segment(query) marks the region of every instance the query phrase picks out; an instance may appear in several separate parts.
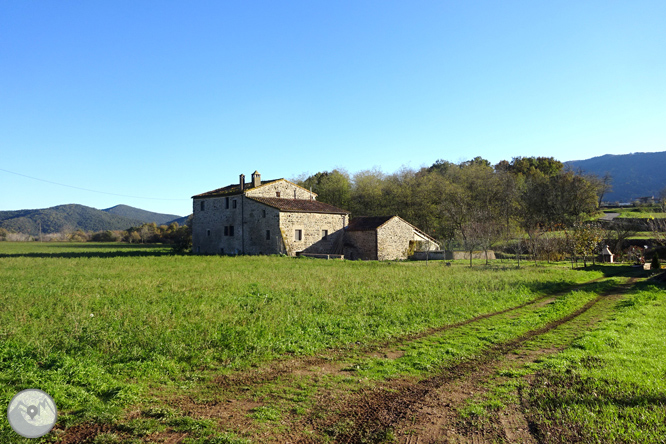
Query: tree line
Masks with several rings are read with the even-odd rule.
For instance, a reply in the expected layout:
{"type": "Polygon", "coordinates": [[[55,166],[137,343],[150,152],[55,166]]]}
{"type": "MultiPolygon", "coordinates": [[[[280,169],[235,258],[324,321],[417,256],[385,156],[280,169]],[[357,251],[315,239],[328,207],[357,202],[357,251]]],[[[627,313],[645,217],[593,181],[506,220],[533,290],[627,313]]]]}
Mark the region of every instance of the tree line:
{"type": "Polygon", "coordinates": [[[487,249],[498,241],[527,237],[534,240],[543,238],[543,234],[551,231],[581,227],[584,221],[597,212],[601,196],[611,188],[609,178],[600,178],[565,169],[563,163],[551,157],[518,157],[493,165],[485,159],[478,157],[471,160],[455,164],[441,159],[427,167],[416,169],[404,167],[392,174],[386,174],[376,168],[351,174],[340,168],[311,175],[303,174],[295,180],[297,184],[318,194],[318,200],[349,210],[355,216],[397,215],[439,240],[448,248],[461,248],[466,250],[487,249]]]}
{"type": "Polygon", "coordinates": [[[191,216],[185,225],[181,226],[176,222],[166,225],[158,225],[154,223],[147,223],[124,230],[112,230],[86,231],[79,229],[75,231],[51,233],[34,236],[22,233],[11,232],[0,227],[0,241],[45,241],[64,242],[68,241],[75,242],[105,242],[150,243],[170,244],[175,252],[186,252],[191,246],[192,239],[191,228],[191,216]]]}

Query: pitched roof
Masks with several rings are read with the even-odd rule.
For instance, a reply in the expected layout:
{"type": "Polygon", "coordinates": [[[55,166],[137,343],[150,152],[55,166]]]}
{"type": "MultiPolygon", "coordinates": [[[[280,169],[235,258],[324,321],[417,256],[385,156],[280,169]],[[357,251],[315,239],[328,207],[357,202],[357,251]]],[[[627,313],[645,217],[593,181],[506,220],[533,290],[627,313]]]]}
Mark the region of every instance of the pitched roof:
{"type": "MultiPolygon", "coordinates": [[[[224,187],[203,193],[191,197],[193,198],[206,197],[216,197],[220,196],[229,195],[241,194],[240,185],[239,183],[235,183],[224,187]]],[[[244,191],[255,188],[251,182],[244,184],[244,191]]],[[[261,186],[284,179],[276,179],[272,180],[261,181],[261,186]]]]}
{"type": "Polygon", "coordinates": [[[334,214],[349,214],[349,212],[334,206],[314,200],[304,199],[293,199],[268,197],[246,196],[248,198],[269,206],[276,208],[282,211],[293,212],[331,213],[334,214]]]}
{"type": "Polygon", "coordinates": [[[397,216],[358,216],[351,219],[346,231],[371,231],[377,229],[393,218],[397,218],[411,227],[415,231],[422,236],[439,245],[435,239],[420,229],[396,215],[397,216]]]}
{"type": "Polygon", "coordinates": [[[374,230],[378,228],[389,220],[395,216],[358,216],[351,219],[346,231],[367,231],[374,230]]]}

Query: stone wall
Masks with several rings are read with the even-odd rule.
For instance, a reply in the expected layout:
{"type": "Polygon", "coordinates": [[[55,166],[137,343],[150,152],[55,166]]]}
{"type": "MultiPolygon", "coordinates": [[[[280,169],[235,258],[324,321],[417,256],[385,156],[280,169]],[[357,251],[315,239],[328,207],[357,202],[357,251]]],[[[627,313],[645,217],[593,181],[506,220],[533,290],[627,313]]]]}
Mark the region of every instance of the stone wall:
{"type": "Polygon", "coordinates": [[[301,199],[308,200],[311,198],[316,201],[314,193],[312,195],[309,191],[290,182],[285,180],[280,180],[259,187],[250,189],[246,191],[246,195],[252,197],[261,197],[276,198],[279,191],[280,195],[279,198],[292,199],[301,199]]]}
{"type": "Polygon", "coordinates": [[[194,199],[192,228],[193,244],[193,252],[197,254],[273,254],[280,253],[283,249],[279,226],[279,211],[273,208],[248,199],[241,195],[234,196],[203,198],[194,199]],[[266,231],[270,231],[270,239],[266,239],[266,231]],[[225,208],[227,199],[229,200],[229,208],[225,208]],[[200,209],[202,200],[204,204],[204,210],[200,209]],[[229,230],[233,225],[233,237],[229,230]],[[227,226],[227,235],[224,234],[227,226]]]}
{"type": "Polygon", "coordinates": [[[377,260],[377,239],[375,230],[370,230],[368,231],[346,231],[344,234],[344,255],[345,259],[354,260],[360,259],[363,260],[377,260]]]}
{"type": "Polygon", "coordinates": [[[236,201],[236,208],[232,208],[232,198],[230,198],[229,209],[226,209],[226,197],[197,198],[193,200],[192,240],[193,244],[193,252],[197,254],[240,254],[241,213],[242,207],[241,203],[242,195],[232,196],[236,201]],[[224,236],[224,226],[234,226],[234,237],[224,236]],[[203,211],[201,207],[202,201],[204,205],[203,211]]]}
{"type": "Polygon", "coordinates": [[[347,220],[347,216],[338,214],[314,213],[292,212],[282,212],[280,215],[279,225],[284,237],[285,247],[289,254],[295,255],[297,252],[316,253],[334,253],[346,226],[347,220]],[[296,230],[301,230],[301,240],[296,240],[296,230]],[[328,234],[325,239],[323,236],[323,230],[327,230],[328,234]]]}
{"type": "Polygon", "coordinates": [[[377,229],[377,260],[384,260],[407,259],[409,248],[409,242],[415,239],[413,227],[406,223],[401,219],[394,217],[385,223],[377,229]]]}
{"type": "MultiPolygon", "coordinates": [[[[446,251],[446,259],[449,260],[463,260],[461,259],[469,260],[470,256],[468,251],[446,251]]],[[[472,255],[472,259],[485,259],[486,257],[484,251],[473,251],[472,255]]],[[[496,260],[495,254],[493,250],[488,250],[488,259],[496,260]]]]}
{"type": "Polygon", "coordinates": [[[242,247],[243,254],[255,255],[270,254],[280,254],[286,252],[284,247],[280,230],[280,213],[277,209],[250,199],[245,198],[243,203],[244,207],[244,222],[242,235],[244,235],[242,247]]]}

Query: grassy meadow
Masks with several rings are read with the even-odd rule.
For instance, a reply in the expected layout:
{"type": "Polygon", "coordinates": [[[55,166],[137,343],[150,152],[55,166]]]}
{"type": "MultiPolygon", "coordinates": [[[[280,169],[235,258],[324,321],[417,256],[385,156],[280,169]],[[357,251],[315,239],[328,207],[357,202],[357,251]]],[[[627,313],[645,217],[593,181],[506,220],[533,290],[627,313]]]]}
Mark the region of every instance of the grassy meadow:
{"type": "MultiPolygon", "coordinates": [[[[509,261],[498,266],[468,268],[466,260],[447,268],[440,262],[359,262],[263,257],[177,256],[160,246],[116,244],[0,243],[0,404],[6,406],[13,395],[24,388],[39,388],[53,395],[59,410],[59,429],[84,422],[117,423],[130,407],[140,405],[148,395],[164,388],[174,391],[199,385],[209,374],[229,374],[287,357],[313,355],[323,350],[346,348],[394,339],[523,304],[545,294],[570,289],[573,285],[605,276],[600,270],[571,270],[569,264],[516,268],[509,261]]],[[[429,369],[441,364],[423,349],[458,347],[462,357],[468,347],[482,347],[487,338],[480,338],[477,344],[423,343],[405,351],[405,358],[391,365],[373,360],[359,362],[358,371],[375,378],[412,372],[421,365],[429,369]]],[[[520,323],[510,319],[500,330],[489,324],[488,331],[495,342],[506,340],[577,308],[594,296],[583,293],[523,317],[520,323]]],[[[9,442],[16,437],[5,420],[0,423],[0,442],[9,442]]],[[[213,433],[210,423],[189,425],[213,433]]],[[[41,438],[44,443],[59,439],[57,432],[41,438]]],[[[177,417],[175,428],[184,420],[186,431],[191,417],[177,417]]]]}
{"type": "Polygon", "coordinates": [[[599,328],[584,335],[563,352],[550,357],[543,362],[536,374],[535,380],[527,392],[533,420],[538,424],[539,437],[545,442],[631,443],[666,443],[666,290],[644,282],[638,286],[629,297],[617,304],[613,317],[599,328]]]}

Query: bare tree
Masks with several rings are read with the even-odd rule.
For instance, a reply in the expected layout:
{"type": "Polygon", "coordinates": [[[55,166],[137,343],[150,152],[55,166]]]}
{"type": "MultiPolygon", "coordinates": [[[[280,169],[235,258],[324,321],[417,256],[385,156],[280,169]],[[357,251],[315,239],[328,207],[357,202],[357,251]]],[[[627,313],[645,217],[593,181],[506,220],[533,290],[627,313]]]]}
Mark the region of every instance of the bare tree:
{"type": "Polygon", "coordinates": [[[463,243],[466,251],[469,251],[470,257],[470,268],[472,265],[472,258],[474,250],[480,249],[483,250],[485,257],[485,264],[489,265],[488,253],[494,242],[500,239],[502,235],[502,226],[487,212],[477,208],[472,216],[472,220],[462,227],[461,233],[464,233],[463,243]]]}
{"type": "Polygon", "coordinates": [[[537,260],[541,245],[541,241],[544,231],[539,225],[535,225],[529,226],[526,230],[528,237],[527,242],[532,258],[534,261],[535,265],[538,265],[537,260]]]}
{"type": "Polygon", "coordinates": [[[637,231],[633,229],[632,224],[621,220],[622,219],[616,219],[606,226],[604,235],[605,241],[610,247],[612,252],[619,259],[623,259],[624,254],[623,251],[624,245],[627,239],[637,234],[637,231]]]}
{"type": "Polygon", "coordinates": [[[657,218],[651,217],[647,223],[649,228],[652,233],[652,237],[655,242],[663,246],[666,246],[666,218],[657,218]]]}
{"type": "Polygon", "coordinates": [[[666,187],[664,187],[659,193],[658,198],[659,196],[659,203],[661,207],[661,212],[666,212],[666,187]]]}
{"type": "Polygon", "coordinates": [[[599,177],[595,175],[590,175],[586,178],[596,187],[596,191],[598,196],[598,207],[601,207],[601,205],[604,195],[613,190],[612,183],[613,179],[609,172],[606,172],[603,177],[599,178],[599,177]]]}

